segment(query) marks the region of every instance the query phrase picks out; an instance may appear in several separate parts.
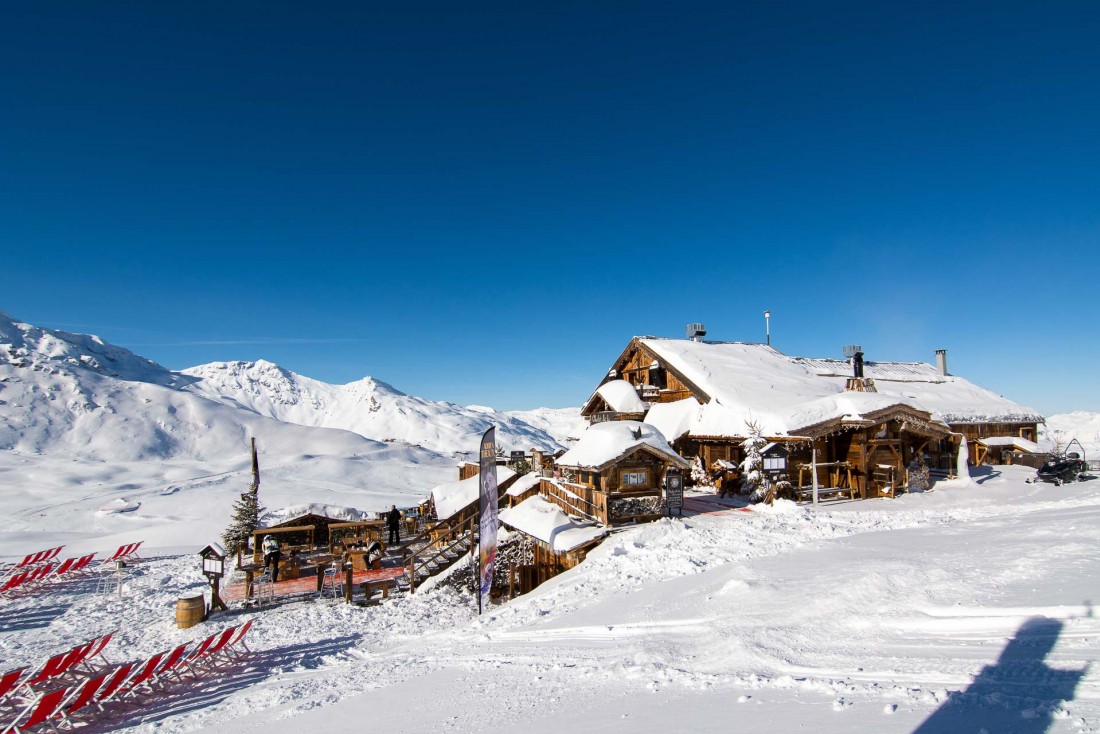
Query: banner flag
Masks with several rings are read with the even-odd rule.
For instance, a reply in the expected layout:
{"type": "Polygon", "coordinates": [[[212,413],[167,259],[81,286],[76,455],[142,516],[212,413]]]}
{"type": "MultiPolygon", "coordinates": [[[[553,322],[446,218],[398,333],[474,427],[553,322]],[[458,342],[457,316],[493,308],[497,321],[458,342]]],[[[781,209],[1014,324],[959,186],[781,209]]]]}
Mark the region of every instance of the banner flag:
{"type": "Polygon", "coordinates": [[[496,464],[495,427],[490,427],[482,437],[479,456],[480,496],[479,559],[480,577],[479,614],[488,606],[497,552],[498,514],[498,497],[496,464]]]}

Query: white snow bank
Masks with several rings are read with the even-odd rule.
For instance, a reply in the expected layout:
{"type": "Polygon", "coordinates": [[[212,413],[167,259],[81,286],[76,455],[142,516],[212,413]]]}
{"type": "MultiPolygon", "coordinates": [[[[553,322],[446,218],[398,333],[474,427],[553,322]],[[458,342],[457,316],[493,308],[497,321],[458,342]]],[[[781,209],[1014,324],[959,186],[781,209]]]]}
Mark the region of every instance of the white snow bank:
{"type": "Polygon", "coordinates": [[[499,518],[502,523],[544,542],[555,552],[566,552],[607,534],[606,529],[594,523],[582,523],[566,515],[561,509],[540,497],[532,497],[514,507],[501,511],[499,518]]]}

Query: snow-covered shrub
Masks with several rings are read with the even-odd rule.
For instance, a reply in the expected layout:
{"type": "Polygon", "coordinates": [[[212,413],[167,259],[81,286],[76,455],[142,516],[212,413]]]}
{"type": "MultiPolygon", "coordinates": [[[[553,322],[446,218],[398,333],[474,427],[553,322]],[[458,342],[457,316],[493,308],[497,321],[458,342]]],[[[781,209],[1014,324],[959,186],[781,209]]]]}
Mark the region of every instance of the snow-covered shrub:
{"type": "Polygon", "coordinates": [[[751,494],[757,491],[764,483],[762,449],[768,442],[762,437],[759,425],[756,421],[746,421],[748,437],[742,442],[742,446],[745,451],[745,459],[741,462],[742,478],[741,494],[751,494]]]}

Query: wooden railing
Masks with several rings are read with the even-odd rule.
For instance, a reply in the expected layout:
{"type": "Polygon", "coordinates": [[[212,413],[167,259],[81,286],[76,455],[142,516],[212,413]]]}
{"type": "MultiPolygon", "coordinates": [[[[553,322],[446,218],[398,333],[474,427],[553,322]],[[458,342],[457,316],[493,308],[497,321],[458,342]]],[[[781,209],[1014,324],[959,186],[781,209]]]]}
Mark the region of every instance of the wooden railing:
{"type": "Polygon", "coordinates": [[[451,524],[454,518],[436,523],[412,540],[403,551],[402,564],[408,577],[410,593],[415,593],[415,588],[421,576],[432,576],[449,566],[455,559],[455,551],[461,548],[460,556],[473,547],[476,534],[476,515],[466,518],[464,522],[451,524]],[[449,561],[443,564],[438,561],[449,561]]]}
{"type": "Polygon", "coordinates": [[[625,512],[613,512],[616,504],[629,504],[632,499],[642,504],[652,504],[661,497],[661,490],[657,489],[638,490],[625,492],[606,492],[581,485],[547,480],[540,483],[540,494],[548,501],[558,506],[566,513],[596,521],[606,525],[656,517],[660,515],[660,509],[625,512]]]}

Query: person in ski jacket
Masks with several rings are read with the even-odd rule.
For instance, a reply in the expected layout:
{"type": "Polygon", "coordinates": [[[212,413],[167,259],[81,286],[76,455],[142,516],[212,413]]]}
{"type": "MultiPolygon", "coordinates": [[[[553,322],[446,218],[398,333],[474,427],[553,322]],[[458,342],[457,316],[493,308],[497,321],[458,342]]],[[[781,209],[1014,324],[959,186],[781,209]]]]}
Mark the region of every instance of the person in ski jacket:
{"type": "Polygon", "coordinates": [[[386,516],[387,527],[389,532],[389,545],[397,545],[400,541],[400,525],[402,517],[400,512],[393,504],[386,516]]]}
{"type": "Polygon", "coordinates": [[[278,582],[279,563],[281,559],[281,553],[278,541],[274,536],[269,534],[265,536],[262,546],[264,553],[264,562],[265,568],[271,568],[271,574],[272,582],[278,582]]]}

